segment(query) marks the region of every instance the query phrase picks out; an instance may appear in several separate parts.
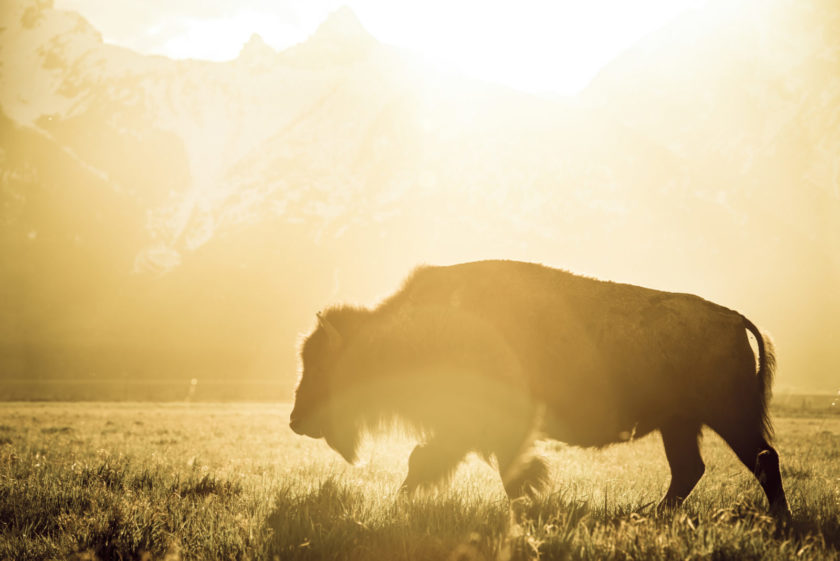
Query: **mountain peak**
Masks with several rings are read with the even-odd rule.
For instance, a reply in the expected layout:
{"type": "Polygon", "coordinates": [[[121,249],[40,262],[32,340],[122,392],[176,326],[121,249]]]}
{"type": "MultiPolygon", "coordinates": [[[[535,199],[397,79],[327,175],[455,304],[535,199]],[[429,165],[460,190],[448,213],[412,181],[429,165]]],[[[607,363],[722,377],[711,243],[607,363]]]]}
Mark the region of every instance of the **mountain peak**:
{"type": "Polygon", "coordinates": [[[238,56],[237,61],[242,62],[250,66],[264,66],[269,67],[274,63],[278,55],[277,51],[267,44],[259,34],[253,33],[250,38],[243,46],[238,56]]]}
{"type": "Polygon", "coordinates": [[[362,25],[351,8],[344,4],[336,10],[329,14],[327,18],[319,25],[313,37],[326,36],[335,40],[340,39],[353,41],[361,39],[371,39],[371,37],[362,25]]]}
{"type": "Polygon", "coordinates": [[[273,50],[264,40],[258,33],[253,33],[250,37],[248,41],[244,44],[240,54],[249,52],[254,51],[263,51],[267,49],[273,50]]]}
{"type": "Polygon", "coordinates": [[[305,42],[290,49],[286,52],[289,57],[309,65],[334,65],[347,64],[366,57],[371,49],[378,44],[374,37],[370,35],[360,22],[353,11],[348,6],[342,6],[328,16],[305,42]]]}

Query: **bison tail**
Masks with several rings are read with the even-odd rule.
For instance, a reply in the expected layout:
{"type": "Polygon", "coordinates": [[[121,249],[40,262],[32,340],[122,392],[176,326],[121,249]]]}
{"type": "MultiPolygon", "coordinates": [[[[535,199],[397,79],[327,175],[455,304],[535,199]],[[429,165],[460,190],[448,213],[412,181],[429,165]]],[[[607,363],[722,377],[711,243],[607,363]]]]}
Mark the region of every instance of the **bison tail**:
{"type": "Polygon", "coordinates": [[[769,441],[773,439],[773,430],[769,415],[769,404],[772,394],[772,387],[776,366],[775,348],[772,341],[766,333],[762,333],[750,320],[742,316],[746,327],[755,337],[757,343],[759,364],[757,374],[759,394],[759,404],[761,417],[762,433],[765,439],[769,441]]]}

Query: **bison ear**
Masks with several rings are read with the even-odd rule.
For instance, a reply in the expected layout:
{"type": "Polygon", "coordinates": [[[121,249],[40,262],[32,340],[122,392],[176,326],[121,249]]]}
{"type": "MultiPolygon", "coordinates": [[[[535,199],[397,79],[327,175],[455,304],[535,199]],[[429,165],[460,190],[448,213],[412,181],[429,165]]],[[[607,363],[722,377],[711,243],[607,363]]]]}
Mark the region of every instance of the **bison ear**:
{"type": "Polygon", "coordinates": [[[322,316],[321,312],[317,312],[316,315],[319,325],[324,329],[327,334],[330,348],[334,350],[342,346],[343,339],[341,335],[335,327],[326,319],[322,316]]]}

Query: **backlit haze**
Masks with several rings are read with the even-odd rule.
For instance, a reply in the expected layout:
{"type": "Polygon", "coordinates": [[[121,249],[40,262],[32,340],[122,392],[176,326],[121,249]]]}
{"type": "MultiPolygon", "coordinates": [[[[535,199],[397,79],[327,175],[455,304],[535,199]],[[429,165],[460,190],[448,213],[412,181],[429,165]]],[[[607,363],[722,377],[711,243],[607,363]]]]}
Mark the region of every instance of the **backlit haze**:
{"type": "Polygon", "coordinates": [[[119,398],[289,398],[297,375],[297,344],[315,326],[315,311],[339,302],[373,305],[392,292],[413,267],[498,257],[534,261],[605,279],[699,295],[742,312],[774,336],[779,359],[778,390],[834,392],[840,385],[840,6],[834,0],[468,3],[321,2],[120,2],[15,0],[3,3],[0,37],[0,372],[6,397],[91,397],[91,387],[106,387],[119,398]]]}
{"type": "Polygon", "coordinates": [[[527,91],[573,94],[584,88],[601,67],[634,42],[686,11],[703,7],[703,0],[642,0],[631,2],[608,0],[581,2],[534,0],[513,3],[505,2],[457,1],[393,2],[387,0],[270,2],[265,0],[198,2],[120,1],[119,6],[94,0],[58,0],[56,7],[80,12],[101,31],[106,42],[128,47],[143,54],[161,54],[175,59],[189,58],[222,61],[234,59],[254,32],[268,44],[279,51],[306,39],[329,14],[343,5],[351,9],[363,25],[378,41],[403,48],[441,68],[527,91]]]}

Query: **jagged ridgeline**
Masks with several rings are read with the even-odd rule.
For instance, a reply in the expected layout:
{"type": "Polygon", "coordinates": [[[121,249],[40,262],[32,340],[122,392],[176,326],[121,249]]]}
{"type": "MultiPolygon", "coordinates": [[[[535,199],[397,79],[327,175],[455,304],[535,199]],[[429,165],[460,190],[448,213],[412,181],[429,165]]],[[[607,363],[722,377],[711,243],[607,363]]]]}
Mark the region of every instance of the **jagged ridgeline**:
{"type": "Polygon", "coordinates": [[[278,53],[256,36],[228,63],[146,56],[103,42],[101,34],[78,14],[54,9],[50,2],[4,1],[0,37],[0,178],[0,375],[11,380],[102,380],[131,396],[133,384],[167,379],[174,397],[185,395],[193,378],[199,379],[197,397],[214,383],[273,381],[272,392],[255,391],[255,396],[289,397],[296,375],[296,340],[314,323],[314,311],[330,301],[377,302],[418,262],[447,263],[492,257],[529,260],[661,289],[695,292],[748,313],[775,335],[780,361],[779,388],[830,389],[837,383],[827,366],[840,360],[840,290],[840,88],[840,9],[835,2],[765,2],[680,18],[618,56],[583,92],[572,98],[538,97],[440,72],[372,37],[347,8],[335,13],[305,42],[278,53]]]}

